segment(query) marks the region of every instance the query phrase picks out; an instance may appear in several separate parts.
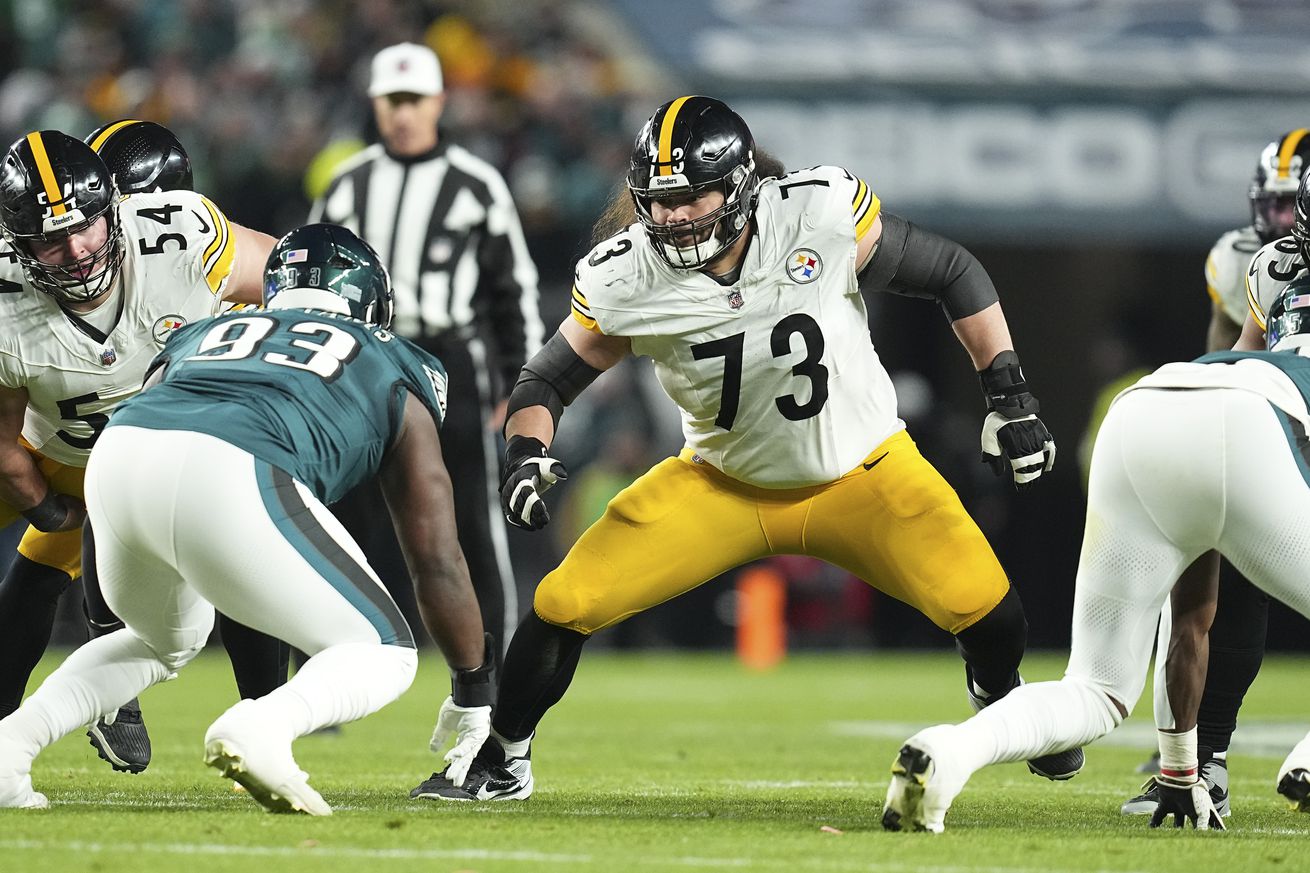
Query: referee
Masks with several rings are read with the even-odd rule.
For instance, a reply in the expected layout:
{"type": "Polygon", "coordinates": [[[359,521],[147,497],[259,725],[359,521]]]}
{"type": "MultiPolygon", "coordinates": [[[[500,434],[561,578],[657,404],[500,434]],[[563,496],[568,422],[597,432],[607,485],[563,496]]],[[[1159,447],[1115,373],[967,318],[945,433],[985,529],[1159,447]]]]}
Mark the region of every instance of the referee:
{"type": "MultiPolygon", "coordinates": [[[[426,46],[406,42],[383,49],[373,58],[369,93],[381,140],[344,163],[311,211],[309,221],[344,224],[374,246],[390,271],[395,293],[394,331],[415,341],[442,361],[449,376],[448,414],[440,433],[453,484],[459,537],[487,630],[495,635],[501,655],[520,616],[498,493],[499,451],[495,436],[503,423],[506,397],[526,359],[542,344],[536,274],[507,185],[494,167],[457,145],[439,139],[438,124],[446,101],[438,56],[426,46]]],[[[388,588],[412,602],[407,573],[377,490],[349,496],[336,510],[374,563],[388,588]]]]}

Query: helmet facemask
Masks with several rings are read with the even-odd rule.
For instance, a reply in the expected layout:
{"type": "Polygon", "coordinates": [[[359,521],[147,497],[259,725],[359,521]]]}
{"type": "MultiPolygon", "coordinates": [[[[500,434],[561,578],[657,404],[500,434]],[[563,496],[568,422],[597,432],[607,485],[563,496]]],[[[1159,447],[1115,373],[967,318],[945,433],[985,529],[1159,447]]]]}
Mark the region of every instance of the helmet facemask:
{"type": "Polygon", "coordinates": [[[676,268],[693,269],[702,267],[723,253],[743,234],[753,211],[757,182],[753,155],[748,155],[748,162],[737,166],[725,177],[697,185],[689,184],[684,176],[651,176],[649,187],[639,188],[629,185],[637,215],[656,250],[667,263],[676,268]],[[659,224],[651,213],[652,202],[664,197],[676,197],[708,191],[717,190],[725,196],[723,204],[711,212],[692,220],[669,224],[659,224]]]}
{"type": "Polygon", "coordinates": [[[95,299],[111,289],[119,274],[125,255],[123,233],[116,199],[104,211],[69,228],[45,234],[19,236],[6,229],[3,234],[11,246],[30,284],[36,289],[48,294],[61,303],[84,303],[95,299]],[[96,250],[73,262],[59,264],[42,261],[31,250],[31,244],[58,241],[90,228],[102,215],[106,222],[106,239],[96,250]]]}
{"type": "Polygon", "coordinates": [[[1310,168],[1310,131],[1298,128],[1267,144],[1260,156],[1248,194],[1253,228],[1264,245],[1292,233],[1295,204],[1303,171],[1310,168]]]}

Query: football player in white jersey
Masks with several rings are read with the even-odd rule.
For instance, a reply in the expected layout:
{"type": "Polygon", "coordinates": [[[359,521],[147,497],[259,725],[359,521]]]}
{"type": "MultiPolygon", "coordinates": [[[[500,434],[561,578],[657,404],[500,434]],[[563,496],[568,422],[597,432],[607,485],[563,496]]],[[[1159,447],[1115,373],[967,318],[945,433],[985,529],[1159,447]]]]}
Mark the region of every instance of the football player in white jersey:
{"type": "MultiPolygon", "coordinates": [[[[115,405],[138,391],[147,365],[173,330],[213,313],[225,299],[256,303],[261,299],[263,263],[275,240],[230,222],[208,199],[187,190],[137,194],[121,199],[106,165],[91,147],[59,131],[32,131],[11,145],[0,168],[0,367],[0,525],[23,517],[30,523],[12,567],[0,586],[0,659],[5,665],[0,692],[0,718],[18,706],[28,676],[48,641],[57,597],[81,571],[82,480],[89,451],[115,405]]],[[[119,758],[92,731],[93,746],[116,768],[138,773],[144,762],[119,758]]]]}
{"type": "MultiPolygon", "coordinates": [[[[528,748],[539,719],[565,692],[589,636],[748,561],[791,552],[826,559],[918,609],[955,637],[965,662],[969,700],[979,708],[1015,689],[1027,631],[1022,606],[989,545],[948,484],[920,455],[898,416],[891,382],[871,343],[862,290],[891,290],[938,300],[979,372],[989,409],[981,442],[986,459],[1021,486],[1051,470],[1055,447],[1024,380],[994,288],[982,266],[960,246],[885,213],[869,185],[839,167],[822,166],[774,177],[741,117],[718,99],[690,95],[662,105],[636,139],[627,182],[638,221],[600,243],[577,266],[571,313],[544,349],[526,365],[510,398],[502,502],[511,523],[535,531],[548,521],[541,495],[567,473],[547,451],[563,408],[601,372],[630,354],[652,356],[660,383],[681,410],[687,446],[621,492],[536,590],[533,606],[511,640],[490,739],[461,787],[434,773],[411,796],[453,800],[519,799],[533,792],[528,748]]],[[[1033,772],[1056,780],[1072,777],[1083,764],[1080,749],[1028,762],[1033,772]]]]}
{"type": "MultiPolygon", "coordinates": [[[[1198,829],[1226,829],[1199,768],[1197,717],[1208,657],[1206,631],[1220,603],[1213,573],[1194,571],[1214,551],[1224,554],[1251,583],[1310,617],[1310,541],[1304,530],[1310,511],[1310,478],[1306,435],[1310,422],[1310,282],[1303,274],[1267,304],[1267,350],[1212,352],[1193,362],[1167,364],[1118,395],[1099,432],[1092,460],[1086,526],[1077,575],[1071,655],[1064,679],[1024,686],[963,724],[931,726],[907,740],[894,764],[882,821],[887,828],[943,831],[945,814],[972,774],[981,768],[1094,741],[1124,721],[1144,688],[1157,615],[1167,596],[1173,600],[1175,631],[1164,668],[1172,711],[1169,724],[1157,726],[1161,757],[1157,804],[1150,825],[1191,823],[1198,829]]],[[[1294,747],[1278,771],[1277,789],[1297,810],[1310,813],[1310,739],[1294,747]]]]}
{"type": "MultiPolygon", "coordinates": [[[[1207,288],[1212,304],[1206,352],[1232,349],[1250,310],[1246,292],[1247,271],[1257,250],[1291,234],[1299,179],[1310,164],[1310,129],[1298,128],[1273,139],[1261,152],[1248,194],[1252,224],[1223,233],[1212,249],[1205,265],[1207,288]]],[[[1218,581],[1223,606],[1209,630],[1210,664],[1198,719],[1200,768],[1219,814],[1226,817],[1232,812],[1228,789],[1227,753],[1243,697],[1259,672],[1265,647],[1269,596],[1225,566],[1218,581]]],[[[1123,814],[1152,814],[1158,801],[1158,790],[1152,777],[1138,795],[1121,804],[1123,814]]],[[[1156,722],[1167,727],[1171,711],[1160,657],[1153,687],[1156,722]]],[[[1157,651],[1167,652],[1172,631],[1172,611],[1168,604],[1162,613],[1157,651]]],[[[1211,554],[1204,572],[1219,573],[1218,556],[1211,554]]],[[[1158,755],[1146,767],[1157,771],[1158,755]]]]}

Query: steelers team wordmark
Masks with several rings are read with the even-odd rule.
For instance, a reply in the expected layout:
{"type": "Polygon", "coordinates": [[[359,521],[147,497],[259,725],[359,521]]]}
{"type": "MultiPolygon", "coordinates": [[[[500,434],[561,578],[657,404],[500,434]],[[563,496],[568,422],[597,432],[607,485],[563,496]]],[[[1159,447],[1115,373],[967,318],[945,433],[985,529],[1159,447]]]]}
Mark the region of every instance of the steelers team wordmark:
{"type": "Polygon", "coordinates": [[[152,327],[152,336],[156,343],[163,346],[170,335],[177,330],[186,325],[187,320],[179,314],[171,314],[157,318],[152,327]]]}

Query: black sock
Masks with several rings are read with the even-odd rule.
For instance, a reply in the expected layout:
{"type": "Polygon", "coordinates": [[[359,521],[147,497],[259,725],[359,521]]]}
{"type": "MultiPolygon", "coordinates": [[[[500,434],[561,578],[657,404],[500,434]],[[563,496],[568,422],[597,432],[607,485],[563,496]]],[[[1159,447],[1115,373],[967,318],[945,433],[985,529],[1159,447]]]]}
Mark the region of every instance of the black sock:
{"type": "Polygon", "coordinates": [[[46,649],[51,635],[59,597],[72,581],[69,575],[63,571],[34,562],[18,554],[0,584],[0,706],[17,707],[21,701],[30,675],[46,649]]]}
{"type": "Polygon", "coordinates": [[[94,639],[123,628],[124,624],[110,609],[104,600],[100,588],[95,563],[95,550],[94,535],[90,524],[88,520],[83,524],[82,537],[83,587],[83,609],[87,620],[89,636],[94,639]]]}
{"type": "Polygon", "coordinates": [[[492,724],[497,733],[509,740],[522,740],[531,736],[544,714],[562,698],[573,678],[583,645],[590,636],[550,624],[538,617],[534,611],[529,611],[516,630],[505,658],[492,724]]]}
{"type": "Polygon", "coordinates": [[[281,640],[250,628],[220,613],[218,619],[222,641],[230,659],[239,694],[242,699],[251,699],[264,696],[284,684],[287,678],[290,646],[281,640]]]}
{"type": "Polygon", "coordinates": [[[1210,652],[1205,687],[1198,715],[1198,746],[1211,753],[1227,751],[1236,726],[1238,713],[1246,693],[1258,674],[1263,658],[1267,628],[1269,596],[1240,577],[1226,563],[1221,574],[1216,616],[1210,632],[1210,652]]]}
{"type": "Polygon", "coordinates": [[[956,635],[957,648],[965,663],[967,680],[981,690],[990,702],[999,699],[1019,684],[1018,669],[1026,646],[1027,624],[1020,598],[1012,586],[995,607],[972,625],[956,635]]]}

